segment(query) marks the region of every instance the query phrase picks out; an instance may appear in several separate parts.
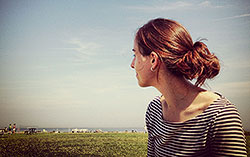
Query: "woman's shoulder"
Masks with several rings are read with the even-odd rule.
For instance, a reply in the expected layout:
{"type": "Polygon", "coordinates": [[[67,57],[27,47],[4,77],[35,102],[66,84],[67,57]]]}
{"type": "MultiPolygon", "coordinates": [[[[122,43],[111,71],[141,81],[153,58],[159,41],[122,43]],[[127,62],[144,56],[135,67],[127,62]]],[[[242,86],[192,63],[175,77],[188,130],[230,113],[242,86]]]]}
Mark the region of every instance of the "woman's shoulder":
{"type": "Polygon", "coordinates": [[[229,99],[228,99],[220,93],[216,92],[214,92],[215,94],[219,96],[212,104],[216,107],[220,109],[226,108],[232,106],[236,106],[234,104],[229,101],[229,99]]]}
{"type": "Polygon", "coordinates": [[[234,113],[239,114],[237,108],[235,104],[230,101],[224,96],[221,94],[216,92],[220,97],[216,100],[209,106],[207,110],[212,110],[217,112],[217,117],[221,115],[225,115],[224,116],[231,113],[231,114],[234,113]]]}
{"type": "Polygon", "coordinates": [[[150,102],[148,105],[148,109],[146,110],[148,110],[151,111],[149,110],[161,109],[161,96],[155,96],[150,102]]]}

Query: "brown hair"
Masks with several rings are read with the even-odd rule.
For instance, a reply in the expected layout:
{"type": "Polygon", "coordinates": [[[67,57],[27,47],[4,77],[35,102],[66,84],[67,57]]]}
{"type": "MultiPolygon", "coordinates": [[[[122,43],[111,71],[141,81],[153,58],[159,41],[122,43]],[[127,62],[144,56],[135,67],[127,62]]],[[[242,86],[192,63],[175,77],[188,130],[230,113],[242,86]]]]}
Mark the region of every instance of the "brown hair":
{"type": "Polygon", "coordinates": [[[200,86],[204,83],[206,79],[210,79],[214,77],[219,73],[220,67],[219,61],[217,57],[209,51],[206,45],[202,42],[198,41],[193,44],[192,38],[186,29],[180,24],[175,21],[167,19],[159,18],[150,21],[139,29],[136,34],[136,40],[137,40],[140,52],[144,56],[148,56],[153,51],[157,53],[165,64],[168,69],[174,74],[185,78],[189,80],[197,79],[195,85],[200,86]]]}

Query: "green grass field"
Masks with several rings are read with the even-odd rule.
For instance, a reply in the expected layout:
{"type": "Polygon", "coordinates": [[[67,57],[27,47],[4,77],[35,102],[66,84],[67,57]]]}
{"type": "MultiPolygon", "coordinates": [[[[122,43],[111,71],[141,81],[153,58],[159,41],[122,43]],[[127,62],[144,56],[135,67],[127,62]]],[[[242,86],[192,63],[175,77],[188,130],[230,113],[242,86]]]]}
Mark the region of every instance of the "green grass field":
{"type": "Polygon", "coordinates": [[[146,156],[147,146],[147,134],[141,133],[82,133],[78,134],[64,133],[57,134],[49,133],[36,133],[38,134],[30,135],[19,134],[9,135],[5,135],[0,138],[0,148],[1,156],[59,156],[117,156],[146,156]]]}
{"type": "Polygon", "coordinates": [[[250,136],[246,136],[247,146],[247,156],[250,157],[250,136]]]}
{"type": "MultiPolygon", "coordinates": [[[[147,134],[141,133],[82,133],[78,134],[64,133],[57,134],[51,133],[38,133],[33,135],[17,134],[0,136],[0,156],[109,156],[134,156],[146,156],[147,146],[147,134]]],[[[248,156],[250,156],[250,136],[247,136],[247,144],[248,156]]]]}

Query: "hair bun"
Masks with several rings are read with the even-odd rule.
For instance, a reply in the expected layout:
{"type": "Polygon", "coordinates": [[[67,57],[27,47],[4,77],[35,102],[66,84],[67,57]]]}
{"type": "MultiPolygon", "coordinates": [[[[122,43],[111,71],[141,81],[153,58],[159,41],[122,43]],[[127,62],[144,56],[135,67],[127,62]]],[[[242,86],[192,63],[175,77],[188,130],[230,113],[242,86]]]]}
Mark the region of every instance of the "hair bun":
{"type": "Polygon", "coordinates": [[[218,58],[208,50],[207,46],[202,42],[199,41],[194,44],[192,49],[183,54],[183,57],[178,60],[176,64],[178,68],[178,73],[182,75],[187,79],[191,80],[193,79],[197,79],[196,83],[195,83],[197,86],[202,85],[205,81],[206,79],[210,79],[214,77],[218,74],[220,70],[220,66],[218,58]]]}
{"type": "Polygon", "coordinates": [[[197,80],[196,85],[199,85],[204,83],[206,79],[211,79],[215,77],[219,72],[220,70],[220,66],[218,58],[213,54],[209,51],[207,47],[203,42],[198,41],[194,43],[192,52],[195,54],[193,59],[194,59],[195,62],[192,62],[197,64],[192,66],[195,66],[197,70],[197,80]]]}

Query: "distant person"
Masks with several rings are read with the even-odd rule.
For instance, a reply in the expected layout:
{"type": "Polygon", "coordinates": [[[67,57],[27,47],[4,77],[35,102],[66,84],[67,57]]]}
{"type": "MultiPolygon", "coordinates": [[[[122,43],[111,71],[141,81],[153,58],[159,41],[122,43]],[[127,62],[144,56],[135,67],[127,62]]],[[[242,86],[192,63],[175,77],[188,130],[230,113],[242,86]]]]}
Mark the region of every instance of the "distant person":
{"type": "Polygon", "coordinates": [[[10,135],[12,132],[12,125],[10,123],[8,129],[10,135]]]}
{"type": "Polygon", "coordinates": [[[4,131],[7,135],[8,131],[8,128],[6,127],[4,129],[4,131]]]}
{"type": "Polygon", "coordinates": [[[12,133],[14,134],[16,131],[16,124],[13,125],[12,133]]]}
{"type": "Polygon", "coordinates": [[[150,21],[139,29],[136,34],[134,42],[134,58],[130,66],[135,70],[138,83],[141,87],[154,86],[162,95],[154,98],[149,104],[146,114],[146,124],[148,132],[148,156],[246,156],[246,145],[240,116],[235,105],[223,96],[221,94],[206,90],[201,87],[207,79],[212,79],[220,72],[220,66],[218,58],[208,50],[207,46],[202,41],[193,42],[189,33],[182,25],[175,21],[167,19],[159,18],[150,21]],[[189,81],[196,79],[195,85],[189,81]]]}

